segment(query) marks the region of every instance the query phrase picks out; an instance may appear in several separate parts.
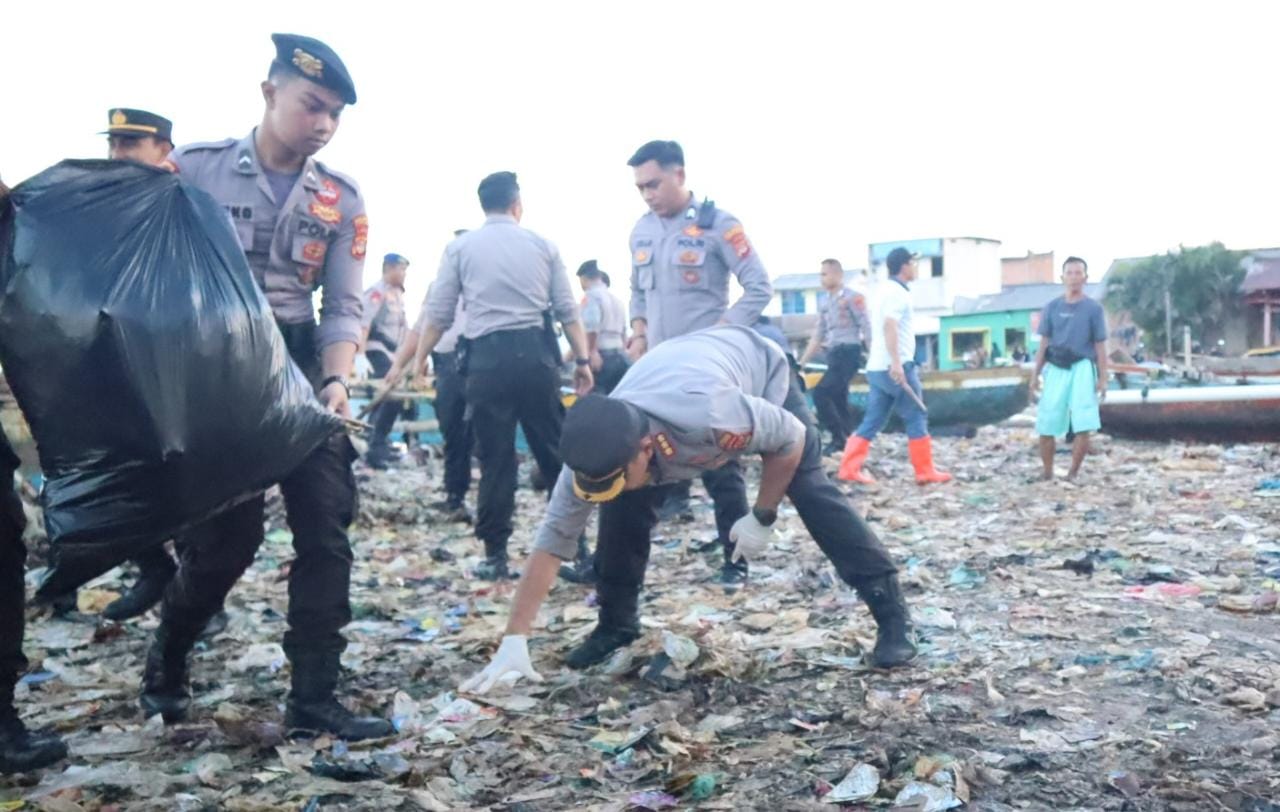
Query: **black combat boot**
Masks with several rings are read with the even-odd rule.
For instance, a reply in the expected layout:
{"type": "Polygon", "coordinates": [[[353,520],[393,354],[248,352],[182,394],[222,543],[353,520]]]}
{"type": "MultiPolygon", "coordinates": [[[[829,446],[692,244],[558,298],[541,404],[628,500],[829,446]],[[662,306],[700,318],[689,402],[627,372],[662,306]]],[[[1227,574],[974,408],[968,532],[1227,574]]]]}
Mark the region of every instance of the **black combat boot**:
{"type": "Polygon", "coordinates": [[[485,561],[475,567],[473,573],[478,580],[489,581],[496,581],[508,579],[515,577],[509,569],[507,551],[507,540],[496,542],[487,540],[484,542],[486,557],[485,561]]]}
{"type": "Polygon", "coordinates": [[[286,706],[285,724],[289,729],[328,733],[348,741],[382,738],[393,735],[396,730],[390,721],[378,717],[358,716],[339,703],[334,694],[340,669],[339,653],[311,653],[291,657],[292,687],[286,706]]]}
{"type": "Polygon", "coordinates": [[[559,577],[572,583],[583,584],[593,584],[597,581],[594,566],[594,558],[590,550],[586,535],[582,534],[579,538],[576,558],[572,565],[561,565],[559,572],[559,577]]]}
{"type": "Polygon", "coordinates": [[[877,640],[869,661],[872,666],[879,668],[892,668],[904,665],[916,656],[917,651],[914,641],[914,633],[908,608],[904,601],[896,575],[891,574],[861,581],[854,586],[870,610],[878,625],[877,640]]]}
{"type": "Polygon", "coordinates": [[[473,520],[471,513],[467,508],[463,497],[459,496],[449,496],[444,505],[445,520],[451,522],[471,524],[473,520]]]}
{"type": "Polygon", "coordinates": [[[12,703],[12,689],[8,698],[0,702],[0,774],[23,773],[49,766],[65,758],[67,754],[67,746],[57,735],[30,732],[21,720],[12,703]]]}
{"type": "Polygon", "coordinates": [[[141,570],[138,579],[125,594],[104,608],[102,616],[114,621],[121,621],[142,615],[158,603],[163,596],[164,591],[176,572],[177,568],[171,557],[162,548],[136,560],[141,570]]]}
{"type": "Polygon", "coordinates": [[[189,679],[189,656],[197,638],[204,627],[204,622],[193,627],[177,624],[165,619],[157,629],[145,661],[140,707],[147,719],[159,713],[167,725],[185,721],[189,713],[191,702],[189,679]]]}
{"type": "Polygon", "coordinates": [[[630,644],[640,637],[639,626],[623,627],[606,625],[602,619],[584,641],[567,654],[564,661],[570,669],[583,669],[604,661],[615,651],[630,644]]]}

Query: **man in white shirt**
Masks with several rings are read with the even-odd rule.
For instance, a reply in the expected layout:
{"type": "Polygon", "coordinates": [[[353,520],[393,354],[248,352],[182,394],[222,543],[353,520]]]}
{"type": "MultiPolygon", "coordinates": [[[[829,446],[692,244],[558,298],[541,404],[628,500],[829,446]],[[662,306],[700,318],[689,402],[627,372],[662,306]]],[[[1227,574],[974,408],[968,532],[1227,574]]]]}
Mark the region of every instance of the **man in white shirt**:
{"type": "Polygon", "coordinates": [[[924,396],[914,360],[915,338],[912,323],[912,305],[908,284],[917,277],[917,256],[901,246],[890,251],[886,262],[890,279],[883,285],[872,319],[872,344],[867,365],[869,391],[866,411],[861,424],[847,442],[839,472],[840,479],[873,485],[876,479],[861,469],[869,453],[870,444],[887,419],[891,409],[896,411],[905,425],[909,440],[909,453],[918,484],[949,482],[951,475],[934,469],[926,413],[916,401],[924,396]]]}

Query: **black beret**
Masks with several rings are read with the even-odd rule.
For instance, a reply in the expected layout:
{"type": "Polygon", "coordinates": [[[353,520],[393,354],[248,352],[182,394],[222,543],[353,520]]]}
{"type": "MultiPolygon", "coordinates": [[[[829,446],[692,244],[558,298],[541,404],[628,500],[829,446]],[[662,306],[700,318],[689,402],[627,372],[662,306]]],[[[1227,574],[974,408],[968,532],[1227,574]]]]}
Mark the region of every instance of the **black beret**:
{"type": "Polygon", "coordinates": [[[559,448],[563,463],[574,472],[575,490],[580,497],[592,501],[608,501],[620,492],[625,467],[633,457],[642,439],[648,433],[649,419],[640,409],[624,401],[596,394],[589,394],[577,400],[565,415],[559,448]]]}
{"type": "Polygon", "coordinates": [[[137,137],[146,136],[153,136],[159,139],[172,142],[172,122],[163,116],[142,110],[126,108],[114,108],[108,111],[109,128],[100,134],[137,137]]]}
{"type": "Polygon", "coordinates": [[[599,269],[597,260],[593,259],[582,263],[576,273],[577,276],[600,276],[603,272],[599,269]]]}
{"type": "Polygon", "coordinates": [[[353,82],[343,62],[331,48],[319,40],[301,35],[272,33],[272,40],[276,47],[276,61],[300,76],[337,92],[346,104],[354,104],[357,98],[353,82]]]}

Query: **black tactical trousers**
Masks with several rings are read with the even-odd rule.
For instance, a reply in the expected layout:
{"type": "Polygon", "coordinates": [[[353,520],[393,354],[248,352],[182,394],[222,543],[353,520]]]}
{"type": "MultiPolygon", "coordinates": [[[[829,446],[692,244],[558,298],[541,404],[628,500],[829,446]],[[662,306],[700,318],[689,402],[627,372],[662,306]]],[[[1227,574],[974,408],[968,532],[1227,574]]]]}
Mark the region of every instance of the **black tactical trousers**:
{"type": "Polygon", "coordinates": [[[550,356],[541,328],[495,332],[470,341],[465,394],[481,467],[475,530],[489,556],[504,556],[508,539],[512,533],[518,463],[515,444],[517,423],[522,428],[529,447],[547,482],[554,482],[562,465],[558,453],[563,411],[559,398],[559,373],[555,359],[550,356]]]}
{"type": "MultiPolygon", "coordinates": [[[[346,647],[340,630],[350,621],[349,584],[353,557],[347,530],[355,515],[356,486],[351,466],[357,455],[345,433],[333,434],[280,483],[295,553],[289,576],[288,629],[282,642],[286,653],[295,663],[300,656],[323,654],[335,657],[346,647]]],[[[185,629],[202,629],[210,616],[218,610],[231,587],[251,563],[263,539],[264,497],[258,496],[187,532],[181,547],[181,565],[164,596],[163,622],[185,629]]],[[[313,337],[314,325],[280,325],[293,358],[313,382],[320,375],[313,337]]]]}
{"type": "MultiPolygon", "coordinates": [[[[806,428],[803,456],[786,493],[809,533],[846,583],[856,587],[861,581],[897,572],[887,550],[853,509],[847,497],[826,474],[822,466],[821,440],[795,376],[783,407],[800,419],[806,428]]],[[[601,507],[595,564],[601,623],[626,628],[638,628],[638,602],[649,554],[651,529],[656,521],[656,506],[662,501],[662,486],[626,492],[601,507]]]]}
{"type": "Polygon", "coordinates": [[[622,379],[628,370],[630,365],[629,359],[623,350],[604,350],[600,352],[603,363],[602,368],[595,375],[594,393],[609,395],[622,379]]]}
{"type": "Polygon", "coordinates": [[[443,438],[445,459],[444,474],[445,490],[450,500],[461,501],[470,487],[473,438],[471,423],[466,413],[465,379],[458,371],[456,353],[432,353],[436,395],[434,408],[443,438]]]}
{"type": "Polygon", "coordinates": [[[842,445],[856,428],[849,406],[849,385],[863,363],[861,346],[853,344],[839,344],[828,351],[827,371],[811,392],[820,425],[831,434],[833,442],[842,445]]]}
{"type": "MultiPolygon", "coordinates": [[[[744,478],[741,467],[735,459],[718,468],[706,471],[701,475],[701,479],[713,503],[718,542],[722,545],[726,563],[731,559],[734,548],[729,536],[732,525],[749,511],[744,478]]],[[[681,481],[662,487],[663,495],[658,501],[659,506],[666,500],[674,500],[686,505],[690,498],[690,481],[681,481]]]]}
{"type": "Polygon", "coordinates": [[[13,486],[14,478],[19,462],[6,437],[0,432],[0,499],[0,713],[12,707],[14,689],[18,679],[27,669],[27,661],[22,651],[25,615],[25,568],[26,550],[22,540],[22,533],[26,522],[20,498],[13,486]]]}
{"type": "MultiPolygon", "coordinates": [[[[397,418],[403,410],[403,404],[400,400],[387,399],[376,407],[370,416],[370,421],[373,426],[369,442],[370,453],[385,453],[389,446],[389,436],[397,418]]],[[[383,379],[394,362],[385,352],[371,351],[365,355],[372,368],[374,378],[383,379]]]]}

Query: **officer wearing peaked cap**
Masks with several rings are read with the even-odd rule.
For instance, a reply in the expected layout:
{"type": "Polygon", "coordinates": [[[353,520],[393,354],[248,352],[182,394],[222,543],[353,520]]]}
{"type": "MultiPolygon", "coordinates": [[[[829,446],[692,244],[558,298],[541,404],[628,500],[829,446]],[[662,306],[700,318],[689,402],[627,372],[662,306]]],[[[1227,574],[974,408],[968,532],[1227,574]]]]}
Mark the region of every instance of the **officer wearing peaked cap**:
{"type": "MultiPolygon", "coordinates": [[[[721,323],[753,326],[772,296],[772,289],[766,270],[738,220],[708,200],[699,205],[685,186],[684,152],[675,141],[653,141],[642,145],[628,161],[634,172],[636,186],[650,211],[638,220],[629,239],[632,257],[631,292],[632,357],[638,357],[666,340],[721,323]],[[741,298],[729,306],[730,278],[735,276],[744,290],[741,298]]],[[[725,551],[721,580],[730,587],[745,580],[746,567],[732,564],[733,545],[727,534],[733,523],[747,512],[745,485],[740,468],[733,462],[703,475],[702,481],[714,503],[718,537],[725,551]]],[[[665,517],[687,512],[688,482],[682,482],[669,489],[661,512],[665,517]]]]}
{"type": "Polygon", "coordinates": [[[99,134],[108,136],[108,156],[114,160],[131,160],[154,166],[168,168],[167,159],[173,148],[172,133],[172,123],[169,119],[149,111],[127,108],[113,108],[108,113],[108,129],[99,134]]]}
{"type": "Polygon", "coordinates": [[[599,539],[595,559],[599,624],[565,659],[568,666],[579,669],[599,662],[640,636],[639,602],[662,485],[688,479],[752,453],[762,457],[761,481],[753,509],[735,522],[730,532],[739,558],[763,556],[772,539],[778,507],[784,496],[791,500],[805,526],[845,582],[857,589],[879,626],[876,645],[866,660],[877,667],[899,667],[915,656],[910,620],[890,555],[824,471],[820,437],[783,350],[750,328],[727,324],[669,340],[642,356],[609,397],[593,395],[580,399],[566,414],[560,450],[565,463],[520,582],[503,642],[488,667],[460,687],[483,692],[511,674],[538,679],[529,661],[526,638],[561,560],[569,558],[595,504],[601,505],[599,539]]]}
{"type": "MultiPolygon", "coordinates": [[[[227,209],[250,265],[266,295],[294,362],[315,383],[319,400],[334,413],[349,415],[347,383],[362,332],[362,277],[368,234],[364,203],[356,183],[313,157],[333,137],[346,105],[356,102],[355,86],[342,60],[323,42],[299,35],[275,34],[276,53],[261,89],[266,108],[260,125],[243,138],[184,146],[170,157],[181,177],[208,192],[227,209]],[[317,287],[322,295],[318,320],[311,300],[317,287]]],[[[335,699],[340,655],[347,644],[340,630],[350,621],[349,587],[352,553],[347,531],[354,513],[355,481],[350,465],[357,455],[345,434],[336,434],[281,483],[297,558],[290,572],[288,626],[283,643],[293,669],[285,722],[291,727],[326,731],[347,739],[379,738],[394,729],[387,720],[355,716],[335,699]]],[[[161,713],[168,722],[184,718],[190,705],[187,669],[188,654],[206,620],[251,561],[263,537],[263,500],[260,496],[200,527],[185,546],[179,574],[165,596],[164,611],[144,671],[142,704],[148,714],[161,713]]]]}

